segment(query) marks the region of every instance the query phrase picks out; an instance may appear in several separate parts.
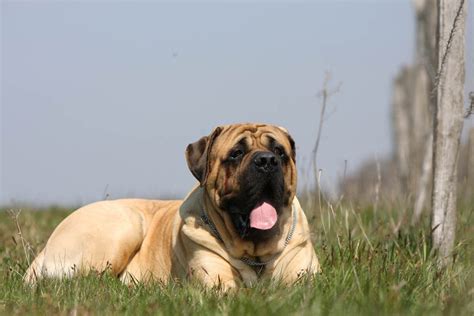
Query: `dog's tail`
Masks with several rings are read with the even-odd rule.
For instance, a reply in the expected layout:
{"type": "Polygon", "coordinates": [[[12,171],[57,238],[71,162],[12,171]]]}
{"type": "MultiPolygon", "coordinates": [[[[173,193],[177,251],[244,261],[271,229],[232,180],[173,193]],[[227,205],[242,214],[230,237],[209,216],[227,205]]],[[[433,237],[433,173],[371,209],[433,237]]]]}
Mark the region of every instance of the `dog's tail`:
{"type": "Polygon", "coordinates": [[[45,249],[43,249],[30,265],[25,274],[23,277],[23,280],[26,284],[33,285],[42,277],[42,272],[44,260],[45,256],[44,255],[45,249]]]}

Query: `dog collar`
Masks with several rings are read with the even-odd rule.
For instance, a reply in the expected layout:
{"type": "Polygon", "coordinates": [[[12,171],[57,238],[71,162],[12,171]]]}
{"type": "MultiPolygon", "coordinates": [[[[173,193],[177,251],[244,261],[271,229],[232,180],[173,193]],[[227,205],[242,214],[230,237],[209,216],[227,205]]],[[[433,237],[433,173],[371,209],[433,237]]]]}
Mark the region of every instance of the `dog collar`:
{"type": "MultiPolygon", "coordinates": [[[[223,242],[223,240],[218,232],[216,227],[207,215],[205,210],[203,208],[201,216],[201,220],[208,226],[212,233],[219,241],[223,242]]],[[[262,262],[244,256],[240,258],[241,261],[250,266],[255,267],[262,267],[262,268],[268,264],[276,259],[276,256],[268,261],[262,262]]],[[[288,245],[294,233],[296,227],[297,217],[297,213],[295,208],[293,204],[292,211],[293,213],[292,224],[285,241],[283,249],[288,245]]]]}

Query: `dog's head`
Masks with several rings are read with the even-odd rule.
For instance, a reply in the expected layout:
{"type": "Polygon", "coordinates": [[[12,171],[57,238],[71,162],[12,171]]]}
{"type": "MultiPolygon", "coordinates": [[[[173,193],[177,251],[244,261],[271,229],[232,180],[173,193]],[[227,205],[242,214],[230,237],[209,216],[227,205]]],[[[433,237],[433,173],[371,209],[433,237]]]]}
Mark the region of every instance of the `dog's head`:
{"type": "Polygon", "coordinates": [[[235,230],[243,239],[256,240],[264,240],[274,235],[278,230],[278,221],[283,212],[289,212],[296,189],[297,175],[295,163],[295,150],[294,141],[285,129],[277,126],[262,124],[234,124],[215,128],[212,133],[189,145],[186,150],[186,157],[189,168],[193,174],[205,189],[211,201],[218,210],[228,214],[235,230]]]}

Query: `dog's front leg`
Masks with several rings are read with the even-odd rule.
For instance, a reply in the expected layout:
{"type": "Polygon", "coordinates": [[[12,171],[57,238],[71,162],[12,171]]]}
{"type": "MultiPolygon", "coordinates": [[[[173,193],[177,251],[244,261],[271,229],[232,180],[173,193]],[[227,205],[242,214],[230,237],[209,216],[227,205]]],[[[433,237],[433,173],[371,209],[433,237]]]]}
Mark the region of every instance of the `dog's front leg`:
{"type": "Polygon", "coordinates": [[[306,276],[313,276],[320,271],[320,266],[312,244],[309,240],[304,243],[290,249],[286,249],[282,255],[275,263],[274,268],[267,272],[272,279],[281,281],[286,284],[291,284],[306,276]]]}
{"type": "Polygon", "coordinates": [[[195,279],[209,288],[215,288],[226,291],[238,287],[241,282],[239,272],[234,268],[225,260],[221,257],[217,255],[204,250],[198,252],[196,256],[190,261],[188,275],[191,279],[195,279]]]}

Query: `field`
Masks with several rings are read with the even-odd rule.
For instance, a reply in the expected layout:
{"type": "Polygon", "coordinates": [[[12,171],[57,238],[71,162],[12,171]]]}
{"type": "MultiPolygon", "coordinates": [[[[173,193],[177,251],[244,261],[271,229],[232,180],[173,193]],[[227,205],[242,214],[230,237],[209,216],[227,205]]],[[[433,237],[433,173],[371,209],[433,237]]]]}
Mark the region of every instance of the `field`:
{"type": "Polygon", "coordinates": [[[19,213],[16,208],[17,221],[8,209],[0,210],[0,314],[112,314],[121,313],[134,315],[151,313],[168,315],[181,314],[205,315],[220,314],[245,315],[274,315],[301,314],[305,315],[332,314],[389,314],[412,315],[427,314],[474,315],[473,251],[472,246],[474,234],[474,203],[463,202],[459,207],[456,252],[452,264],[443,270],[437,268],[435,255],[430,246],[429,216],[417,227],[408,227],[408,218],[400,218],[400,213],[396,207],[360,208],[343,204],[328,205],[320,211],[307,211],[313,230],[313,236],[323,272],[314,280],[304,280],[291,288],[268,282],[264,282],[252,287],[224,294],[214,290],[207,290],[191,282],[182,283],[138,285],[134,287],[127,287],[108,274],[83,276],[68,280],[44,280],[33,289],[22,285],[22,276],[33,253],[39,251],[54,228],[71,210],[56,208],[46,209],[41,211],[24,209],[19,213]],[[20,228],[22,235],[17,234],[20,228]]]}

